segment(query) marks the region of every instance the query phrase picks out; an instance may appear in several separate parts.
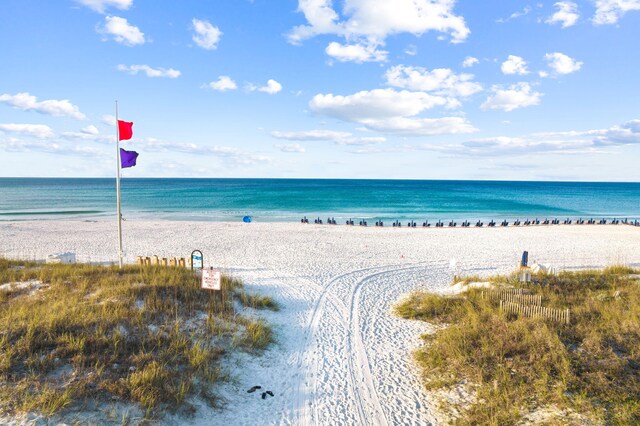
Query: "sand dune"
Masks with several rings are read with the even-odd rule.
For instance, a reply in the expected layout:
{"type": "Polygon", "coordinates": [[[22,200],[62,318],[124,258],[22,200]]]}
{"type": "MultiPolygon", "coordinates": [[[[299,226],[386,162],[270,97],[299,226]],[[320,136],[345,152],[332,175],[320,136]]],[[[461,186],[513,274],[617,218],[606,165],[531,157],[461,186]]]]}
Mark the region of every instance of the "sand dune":
{"type": "MultiPolygon", "coordinates": [[[[152,222],[131,220],[124,223],[124,244],[129,262],[137,255],[188,256],[194,248],[203,250],[205,265],[219,268],[244,279],[249,289],[273,296],[283,308],[279,312],[262,314],[274,325],[278,342],[260,358],[240,353],[228,368],[234,379],[216,391],[228,402],[223,411],[212,411],[202,405],[196,418],[189,420],[188,424],[421,424],[438,423],[435,401],[422,390],[416,370],[411,367],[411,350],[420,343],[419,334],[430,331],[427,324],[397,319],[390,312],[392,305],[404,294],[416,289],[443,291],[451,283],[452,275],[486,275],[513,270],[523,250],[529,250],[531,260],[561,268],[597,267],[615,263],[640,264],[640,228],[621,225],[585,226],[541,226],[530,228],[435,229],[375,228],[277,223],[152,222]],[[274,391],[275,397],[266,399],[246,392],[253,384],[274,391]]],[[[116,243],[116,223],[101,220],[96,222],[59,220],[0,223],[0,254],[41,257],[54,252],[75,251],[80,259],[105,260],[114,258],[116,243]]],[[[171,424],[185,419],[167,417],[164,422],[171,424]]]]}

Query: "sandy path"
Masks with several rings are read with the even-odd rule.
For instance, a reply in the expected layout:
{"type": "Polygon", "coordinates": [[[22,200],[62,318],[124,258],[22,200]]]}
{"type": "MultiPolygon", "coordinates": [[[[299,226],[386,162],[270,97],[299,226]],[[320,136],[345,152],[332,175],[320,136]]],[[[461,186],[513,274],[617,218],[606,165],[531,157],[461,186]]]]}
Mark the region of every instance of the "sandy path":
{"type": "MultiPolygon", "coordinates": [[[[597,266],[615,263],[640,263],[640,229],[627,226],[567,226],[496,229],[393,229],[287,224],[184,222],[143,222],[127,221],[125,225],[125,246],[131,259],[136,255],[186,256],[195,248],[205,253],[205,264],[221,268],[244,279],[249,289],[275,297],[282,307],[281,311],[259,313],[274,325],[277,343],[260,357],[239,353],[227,367],[233,379],[216,390],[226,402],[225,410],[213,410],[195,400],[199,408],[197,418],[186,420],[188,424],[269,424],[318,425],[333,424],[390,425],[436,423],[435,404],[422,390],[417,370],[411,363],[411,351],[420,344],[419,334],[431,331],[428,324],[398,319],[391,312],[392,305],[403,295],[415,289],[444,290],[451,281],[452,274],[490,274],[512,270],[523,250],[529,250],[531,259],[561,267],[597,266]],[[262,400],[259,394],[247,394],[245,390],[257,384],[274,391],[275,397],[262,400]],[[455,270],[450,267],[451,259],[456,259],[455,270]]],[[[101,260],[113,257],[115,228],[111,222],[55,221],[0,223],[0,254],[19,254],[41,257],[49,253],[71,250],[86,259],[101,260]]],[[[166,424],[184,423],[185,419],[166,417],[166,424]]]]}

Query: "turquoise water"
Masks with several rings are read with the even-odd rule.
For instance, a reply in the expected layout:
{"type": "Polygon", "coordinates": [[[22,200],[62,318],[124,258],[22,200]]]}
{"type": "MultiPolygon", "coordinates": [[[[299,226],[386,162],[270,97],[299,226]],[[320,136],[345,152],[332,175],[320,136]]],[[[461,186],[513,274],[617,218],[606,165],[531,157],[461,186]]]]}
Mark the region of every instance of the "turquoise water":
{"type": "MultiPolygon", "coordinates": [[[[640,218],[640,183],[518,182],[492,181],[343,180],[293,179],[133,179],[122,179],[122,211],[125,218],[146,218],[151,219],[236,221],[249,214],[257,221],[298,221],[305,215],[310,218],[331,216],[342,222],[349,218],[360,219],[407,220],[489,219],[592,217],[640,218]]],[[[78,179],[0,178],[0,221],[13,220],[115,216],[115,179],[78,179]]]]}

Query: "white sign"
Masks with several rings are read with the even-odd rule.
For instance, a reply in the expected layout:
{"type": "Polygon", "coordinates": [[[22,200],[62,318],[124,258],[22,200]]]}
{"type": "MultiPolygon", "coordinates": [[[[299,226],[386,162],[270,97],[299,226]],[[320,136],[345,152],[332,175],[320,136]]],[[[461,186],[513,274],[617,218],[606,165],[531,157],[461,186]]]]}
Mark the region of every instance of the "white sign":
{"type": "Polygon", "coordinates": [[[194,270],[195,269],[199,269],[203,267],[202,262],[202,256],[196,255],[192,255],[192,261],[194,270]]]}
{"type": "Polygon", "coordinates": [[[201,288],[205,289],[214,290],[221,290],[221,271],[216,270],[212,270],[202,269],[202,283],[201,288]]]}

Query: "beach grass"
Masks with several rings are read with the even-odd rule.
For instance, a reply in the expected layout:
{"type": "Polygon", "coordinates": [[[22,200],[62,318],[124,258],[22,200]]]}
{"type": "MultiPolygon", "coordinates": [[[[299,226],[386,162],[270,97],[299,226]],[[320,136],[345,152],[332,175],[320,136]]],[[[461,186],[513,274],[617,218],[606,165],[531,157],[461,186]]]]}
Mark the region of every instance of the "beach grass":
{"type": "Polygon", "coordinates": [[[630,275],[638,272],[626,267],[614,266],[601,271],[563,272],[557,275],[534,275],[532,283],[521,285],[515,275],[487,279],[496,285],[520,287],[533,294],[541,295],[544,306],[561,309],[570,308],[570,323],[507,313],[499,308],[500,301],[488,298],[481,290],[472,290],[454,297],[415,292],[395,307],[397,314],[403,317],[447,325],[424,337],[425,344],[414,355],[428,390],[447,390],[463,384],[472,395],[471,401],[456,406],[443,400],[442,410],[449,413],[450,423],[500,425],[547,416],[544,424],[600,424],[623,425],[640,424],[640,281],[630,275]]]}
{"type": "Polygon", "coordinates": [[[240,315],[236,312],[234,300],[250,299],[250,307],[276,306],[272,299],[246,294],[241,280],[223,275],[221,292],[212,298],[200,288],[194,272],[186,269],[155,266],[127,266],[123,268],[85,265],[45,265],[0,259],[0,284],[9,283],[0,292],[0,411],[6,414],[37,412],[48,416],[70,408],[81,409],[91,401],[98,403],[118,402],[136,404],[150,419],[167,410],[174,411],[189,405],[189,397],[196,396],[214,406],[220,404],[210,386],[225,378],[221,362],[235,350],[260,351],[273,342],[273,334],[266,321],[240,315]]]}

